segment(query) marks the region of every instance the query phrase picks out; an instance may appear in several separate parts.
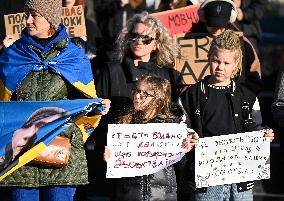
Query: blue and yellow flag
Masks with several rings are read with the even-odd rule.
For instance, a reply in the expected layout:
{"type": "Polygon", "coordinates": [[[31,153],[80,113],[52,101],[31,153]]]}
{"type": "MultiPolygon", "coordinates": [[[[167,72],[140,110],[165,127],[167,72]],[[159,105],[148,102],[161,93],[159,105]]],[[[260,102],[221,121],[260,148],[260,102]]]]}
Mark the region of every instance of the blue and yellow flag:
{"type": "MultiPolygon", "coordinates": [[[[101,104],[101,99],[97,98],[95,99],[84,99],[70,100],[50,101],[10,102],[0,102],[0,180],[1,180],[22,166],[29,162],[42,152],[59,133],[65,129],[72,123],[85,116],[90,112],[96,110],[101,111],[104,109],[101,104]]],[[[86,131],[90,134],[92,131],[91,127],[86,131]]]]}
{"type": "Polygon", "coordinates": [[[82,92],[88,97],[92,98],[96,98],[96,93],[90,61],[88,59],[82,49],[71,42],[64,26],[60,24],[58,31],[58,35],[51,44],[43,47],[34,41],[27,33],[27,29],[23,30],[21,38],[3,52],[0,57],[0,100],[9,101],[13,93],[30,71],[41,71],[44,69],[49,69],[60,75],[82,92]],[[35,51],[30,47],[34,47],[43,53],[50,51],[50,45],[64,39],[66,39],[68,48],[63,49],[56,57],[43,61],[35,51]]]}

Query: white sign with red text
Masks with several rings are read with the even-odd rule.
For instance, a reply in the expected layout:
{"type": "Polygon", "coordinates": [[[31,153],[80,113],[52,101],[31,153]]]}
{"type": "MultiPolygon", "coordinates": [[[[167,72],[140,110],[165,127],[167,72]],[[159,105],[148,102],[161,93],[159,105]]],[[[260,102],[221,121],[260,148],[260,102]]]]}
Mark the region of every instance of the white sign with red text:
{"type": "Polygon", "coordinates": [[[152,174],[161,170],[177,162],[184,156],[185,152],[181,145],[187,134],[186,126],[184,124],[170,123],[150,123],[146,124],[110,124],[108,128],[107,145],[111,152],[111,156],[107,162],[107,178],[111,178],[132,177],[152,174]]]}

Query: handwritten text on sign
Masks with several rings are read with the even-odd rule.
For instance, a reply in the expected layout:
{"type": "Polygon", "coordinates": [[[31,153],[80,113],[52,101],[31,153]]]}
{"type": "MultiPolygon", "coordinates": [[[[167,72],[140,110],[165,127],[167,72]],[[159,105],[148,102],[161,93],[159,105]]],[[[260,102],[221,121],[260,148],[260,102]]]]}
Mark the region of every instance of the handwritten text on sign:
{"type": "Polygon", "coordinates": [[[167,29],[170,34],[171,35],[185,33],[190,32],[190,31],[192,27],[193,23],[197,23],[199,19],[198,16],[197,11],[199,7],[199,5],[194,5],[192,6],[188,6],[183,8],[160,12],[152,14],[154,16],[160,19],[160,20],[164,25],[167,29]]]}
{"type": "Polygon", "coordinates": [[[205,76],[210,74],[210,70],[208,60],[208,53],[212,39],[206,34],[181,34],[176,36],[176,41],[181,47],[182,59],[177,59],[175,68],[178,73],[175,81],[179,84],[188,84],[186,85],[194,84],[204,78],[205,76]]]}
{"type": "MultiPolygon", "coordinates": [[[[70,37],[75,37],[86,36],[86,30],[85,23],[84,10],[82,6],[80,5],[81,6],[76,6],[68,8],[66,7],[62,8],[62,10],[61,23],[65,25],[67,32],[68,33],[70,37]]],[[[19,40],[22,29],[25,28],[26,24],[26,17],[25,13],[18,13],[14,14],[4,15],[6,34],[6,35],[10,35],[14,36],[17,40],[18,38],[19,40]]]]}
{"type": "Polygon", "coordinates": [[[263,131],[256,131],[252,132],[220,136],[209,137],[205,138],[200,138],[197,146],[195,150],[195,180],[197,188],[227,184],[258,180],[270,178],[270,144],[268,138],[263,137],[263,131]]]}
{"type": "Polygon", "coordinates": [[[152,174],[161,170],[177,162],[184,156],[185,152],[181,145],[187,134],[185,125],[183,125],[172,123],[152,123],[148,124],[109,124],[107,139],[108,147],[111,151],[111,156],[107,162],[107,177],[110,178],[133,177],[152,174]]]}

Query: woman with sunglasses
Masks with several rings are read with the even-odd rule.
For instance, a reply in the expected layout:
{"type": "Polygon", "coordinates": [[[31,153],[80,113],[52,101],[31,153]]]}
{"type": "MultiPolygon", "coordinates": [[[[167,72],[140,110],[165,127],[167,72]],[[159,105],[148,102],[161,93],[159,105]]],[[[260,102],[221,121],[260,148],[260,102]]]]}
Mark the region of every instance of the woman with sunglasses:
{"type": "Polygon", "coordinates": [[[96,83],[98,93],[103,97],[123,96],[131,99],[131,92],[133,85],[143,75],[148,74],[152,74],[160,76],[169,80],[171,79],[170,72],[174,64],[176,57],[180,56],[180,49],[172,40],[163,24],[156,18],[150,15],[146,12],[134,15],[127,23],[125,28],[121,32],[117,40],[117,46],[115,56],[112,61],[106,63],[100,68],[96,69],[96,83]]]}
{"type": "MultiPolygon", "coordinates": [[[[84,196],[89,193],[101,196],[100,200],[109,196],[110,185],[105,178],[105,163],[102,158],[102,154],[106,143],[106,132],[108,123],[113,123],[116,117],[124,114],[132,103],[132,90],[138,79],[145,75],[151,74],[170,80],[170,71],[174,64],[175,58],[180,55],[178,46],[174,44],[162,23],[156,18],[145,12],[133,16],[127,23],[126,27],[122,30],[117,41],[118,46],[117,51],[117,59],[97,66],[95,70],[96,88],[98,96],[107,97],[111,100],[112,108],[107,116],[102,118],[99,125],[92,134],[85,144],[88,163],[89,175],[89,185],[77,190],[76,194],[84,196]]],[[[175,89],[173,83],[171,88],[175,89]]]]}

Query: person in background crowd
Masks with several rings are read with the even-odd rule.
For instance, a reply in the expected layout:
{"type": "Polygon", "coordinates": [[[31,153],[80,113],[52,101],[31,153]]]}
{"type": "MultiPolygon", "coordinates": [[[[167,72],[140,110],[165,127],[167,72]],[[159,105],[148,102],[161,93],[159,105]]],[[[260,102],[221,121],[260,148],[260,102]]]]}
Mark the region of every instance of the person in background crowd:
{"type": "Polygon", "coordinates": [[[101,45],[103,40],[103,36],[97,22],[97,19],[95,9],[95,1],[93,0],[85,0],[85,19],[87,35],[87,39],[90,44],[94,47],[96,48],[101,45]]]}
{"type": "Polygon", "coordinates": [[[185,0],[161,0],[159,5],[156,11],[156,12],[160,12],[164,11],[169,10],[180,8],[190,5],[193,5],[189,2],[191,1],[185,0]]]}
{"type": "Polygon", "coordinates": [[[249,40],[252,44],[254,46],[255,50],[258,50],[258,45],[261,40],[261,33],[260,20],[262,17],[264,13],[265,7],[268,3],[268,1],[266,0],[234,0],[235,6],[236,4],[237,18],[236,23],[244,33],[245,35],[249,40]]]}
{"type": "MultiPolygon", "coordinates": [[[[251,112],[255,99],[252,98],[251,91],[247,89],[236,81],[234,81],[234,77],[239,73],[242,67],[242,56],[241,43],[238,35],[230,30],[226,30],[214,38],[211,44],[208,55],[210,70],[212,75],[206,77],[191,88],[182,96],[182,103],[190,119],[190,123],[189,127],[193,129],[201,137],[208,137],[248,132],[254,130],[251,112]]],[[[253,197],[252,190],[254,183],[250,181],[234,184],[211,186],[204,188],[196,189],[195,185],[194,172],[195,167],[194,162],[194,152],[189,152],[186,156],[187,160],[180,177],[180,189],[178,189],[179,200],[184,201],[188,200],[193,201],[202,201],[206,200],[215,201],[225,200],[236,201],[252,201],[253,197]]],[[[274,138],[274,133],[272,129],[267,129],[265,135],[270,138],[271,142],[274,138]]],[[[197,141],[198,137],[196,136],[190,140],[193,146],[197,141]]]]}
{"type": "MultiPolygon", "coordinates": [[[[166,79],[154,76],[143,76],[138,81],[132,92],[133,96],[133,104],[129,111],[125,115],[118,117],[116,123],[121,124],[139,124],[152,123],[181,123],[182,112],[179,116],[173,115],[171,107],[171,87],[170,82],[166,79]]],[[[132,200],[139,201],[149,200],[170,201],[177,201],[177,196],[176,191],[177,191],[175,171],[173,165],[171,165],[156,173],[142,176],[120,178],[115,180],[115,191],[111,200],[116,201],[128,201],[132,200]]],[[[104,159],[107,161],[111,156],[111,151],[105,146],[104,159]]],[[[182,145],[186,150],[190,149],[189,137],[185,139],[182,145]]]]}
{"type": "MultiPolygon", "coordinates": [[[[274,99],[271,108],[272,116],[278,132],[276,132],[280,134],[278,140],[279,138],[280,144],[280,154],[281,156],[284,152],[284,139],[282,135],[281,135],[284,131],[284,61],[283,59],[280,65],[278,73],[278,77],[276,83],[274,95],[274,99]]],[[[284,161],[282,157],[280,159],[280,168],[278,165],[277,168],[282,169],[283,167],[284,161]]],[[[282,173],[280,178],[278,178],[280,182],[284,178],[284,174],[282,173]]]]}
{"type": "MultiPolygon", "coordinates": [[[[229,0],[205,0],[201,5],[198,11],[200,22],[197,24],[193,24],[191,33],[208,33],[214,37],[216,37],[227,29],[231,29],[237,31],[233,25],[237,18],[236,6],[233,1],[229,0]]],[[[256,94],[262,89],[261,74],[261,69],[259,59],[257,54],[255,50],[252,45],[246,37],[246,35],[244,35],[242,42],[243,57],[244,67],[240,73],[240,75],[236,77],[256,94]]]]}
{"type": "MultiPolygon", "coordinates": [[[[93,60],[96,56],[96,51],[94,47],[88,42],[87,41],[87,36],[83,36],[79,37],[75,37],[71,38],[72,42],[79,47],[81,47],[84,51],[89,60],[93,63],[93,60]]],[[[62,0],[62,3],[63,7],[67,7],[72,8],[70,7],[75,6],[82,5],[84,9],[85,6],[84,1],[85,0],[62,0]]]]}
{"type": "Polygon", "coordinates": [[[147,10],[146,11],[150,13],[152,13],[156,11],[159,5],[161,0],[145,0],[146,2],[146,6],[147,10]]]}
{"type": "MultiPolygon", "coordinates": [[[[97,92],[100,97],[109,98],[112,103],[112,108],[109,114],[102,117],[99,125],[92,134],[86,143],[86,150],[90,179],[89,177],[90,185],[80,190],[84,194],[91,191],[86,189],[93,189],[98,195],[105,196],[109,196],[107,191],[110,187],[105,178],[105,164],[101,157],[104,150],[104,145],[106,145],[106,132],[108,123],[113,122],[116,117],[124,114],[132,103],[132,90],[138,80],[145,75],[156,75],[171,81],[171,73],[175,60],[180,54],[180,47],[174,43],[162,23],[157,18],[150,15],[146,12],[143,13],[134,15],[131,19],[128,20],[127,25],[121,32],[118,39],[117,55],[117,59],[111,62],[107,62],[96,69],[95,79],[97,92]]],[[[172,84],[172,90],[176,90],[174,84],[172,84]]]]}
{"type": "MultiPolygon", "coordinates": [[[[61,20],[62,4],[62,0],[28,0],[25,5],[24,10],[27,16],[26,27],[22,32],[22,37],[5,50],[0,57],[0,99],[8,101],[32,101],[43,100],[50,101],[66,99],[77,99],[97,97],[89,61],[82,50],[71,42],[65,29],[64,25],[60,24],[61,20]]],[[[11,196],[12,201],[37,201],[41,200],[50,201],[72,201],[76,186],[86,184],[88,181],[86,157],[83,146],[82,132],[74,123],[60,134],[71,139],[71,155],[68,165],[61,168],[55,168],[38,165],[27,164],[14,172],[0,182],[0,187],[11,187],[11,196]]],[[[98,122],[101,115],[96,115],[87,119],[93,119],[92,124],[94,127],[98,122]]],[[[103,106],[106,108],[104,113],[108,111],[110,106],[110,100],[103,100],[103,106]]]]}
{"type": "Polygon", "coordinates": [[[112,52],[115,46],[115,42],[119,34],[122,29],[126,24],[127,20],[131,18],[134,14],[139,13],[146,10],[146,4],[145,0],[98,0],[94,2],[94,3],[97,22],[102,34],[103,34],[103,39],[102,44],[97,45],[98,52],[101,56],[100,57],[103,61],[107,61],[113,58],[112,52]]]}
{"type": "Polygon", "coordinates": [[[63,0],[63,2],[62,2],[64,7],[69,7],[81,5],[84,5],[85,1],[86,0],[63,0]]]}

